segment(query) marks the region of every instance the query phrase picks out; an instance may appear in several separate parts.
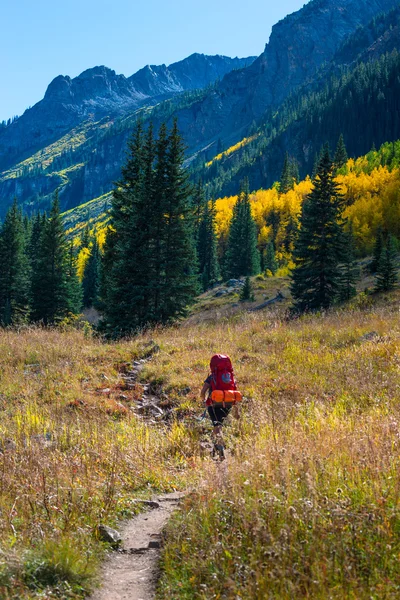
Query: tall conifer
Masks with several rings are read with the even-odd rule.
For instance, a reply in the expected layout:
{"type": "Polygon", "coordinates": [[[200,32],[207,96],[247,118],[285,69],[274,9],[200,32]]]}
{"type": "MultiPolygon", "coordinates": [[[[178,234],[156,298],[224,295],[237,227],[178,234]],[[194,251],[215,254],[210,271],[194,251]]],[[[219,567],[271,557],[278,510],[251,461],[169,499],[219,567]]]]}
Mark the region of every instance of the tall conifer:
{"type": "Polygon", "coordinates": [[[109,333],[115,336],[133,331],[148,324],[166,322],[184,313],[197,291],[197,264],[193,236],[193,206],[191,200],[192,189],[183,166],[184,150],[176,124],[169,136],[165,124],[160,127],[158,139],[154,139],[152,126],[144,136],[141,125],[137,127],[129,147],[128,159],[114,193],[110,227],[106,241],[103,263],[103,281],[102,304],[104,312],[104,324],[109,333]]]}
{"type": "Polygon", "coordinates": [[[376,280],[375,291],[382,292],[387,292],[394,289],[397,285],[398,281],[398,254],[396,242],[392,235],[389,235],[385,246],[382,252],[376,275],[376,280]]]}
{"type": "Polygon", "coordinates": [[[139,121],[128,144],[127,162],[123,165],[121,172],[121,179],[117,182],[113,192],[110,225],[107,231],[103,259],[101,285],[101,306],[104,312],[104,322],[109,335],[116,336],[123,332],[128,332],[137,327],[143,310],[143,301],[145,294],[140,290],[142,282],[137,270],[145,266],[142,259],[141,264],[136,260],[136,251],[142,243],[148,238],[147,234],[148,222],[141,228],[142,223],[137,219],[138,205],[142,207],[144,200],[143,126],[139,121]],[[135,289],[132,288],[135,281],[135,289]]]}
{"type": "Polygon", "coordinates": [[[37,250],[37,257],[32,275],[32,316],[35,321],[41,321],[45,324],[52,324],[66,316],[74,305],[72,301],[72,291],[69,285],[70,264],[68,254],[68,246],[60,213],[58,194],[56,191],[49,217],[43,225],[37,250]]]}
{"type": "Polygon", "coordinates": [[[165,219],[165,235],[163,264],[165,264],[162,306],[159,316],[163,322],[185,314],[187,306],[192,302],[199,291],[197,278],[198,268],[196,252],[193,235],[193,215],[191,199],[192,190],[187,173],[183,166],[184,158],[184,145],[178,130],[177,121],[175,120],[169,139],[167,171],[167,191],[165,219]]]}
{"type": "Polygon", "coordinates": [[[329,308],[338,297],[342,280],[341,264],[343,260],[343,223],[340,216],[341,208],[341,198],[337,184],[334,180],[333,165],[329,155],[329,149],[326,147],[320,163],[313,190],[304,203],[301,218],[301,228],[296,244],[294,254],[295,268],[292,274],[292,282],[291,287],[295,310],[300,311],[329,308]]]}
{"type": "Polygon", "coordinates": [[[248,276],[256,274],[260,271],[260,257],[257,245],[257,236],[256,225],[252,215],[251,210],[248,182],[245,180],[233,210],[233,214],[230,226],[227,251],[227,272],[228,276],[237,278],[243,276],[248,276]]]}
{"type": "Polygon", "coordinates": [[[376,238],[373,251],[373,259],[370,264],[369,267],[371,273],[376,273],[378,269],[381,259],[382,254],[384,247],[384,242],[383,233],[380,227],[377,232],[376,238]]]}
{"type": "Polygon", "coordinates": [[[220,276],[220,272],[217,251],[217,241],[215,229],[215,216],[216,210],[214,201],[210,201],[204,205],[203,210],[202,219],[200,223],[198,239],[198,260],[203,290],[206,290],[219,280],[220,276]]]}
{"type": "Polygon", "coordinates": [[[68,312],[77,316],[81,312],[83,294],[82,285],[79,279],[77,271],[77,257],[72,240],[68,243],[67,254],[67,275],[66,284],[68,308],[68,312]]]}
{"type": "Polygon", "coordinates": [[[334,164],[336,169],[338,170],[346,166],[348,160],[348,156],[343,134],[341,134],[339,138],[334,158],[334,164]]]}
{"type": "Polygon", "coordinates": [[[27,243],[24,224],[21,212],[18,207],[15,199],[13,204],[8,211],[0,232],[0,324],[7,325],[20,323],[26,320],[29,312],[29,265],[26,251],[27,243]]]}
{"type": "Polygon", "coordinates": [[[360,271],[355,256],[355,243],[352,225],[350,223],[349,230],[343,233],[343,253],[341,261],[341,265],[342,277],[339,294],[339,300],[346,302],[350,300],[356,295],[356,283],[360,276],[360,271]]]}
{"type": "Polygon", "coordinates": [[[99,297],[100,289],[101,265],[101,260],[100,251],[96,235],[94,235],[90,248],[90,252],[89,257],[85,266],[82,283],[83,293],[83,303],[84,307],[89,308],[97,305],[99,297]]]}
{"type": "Polygon", "coordinates": [[[269,242],[266,248],[265,257],[265,270],[270,271],[274,276],[278,268],[278,266],[275,255],[275,250],[273,242],[269,242]]]}
{"type": "Polygon", "coordinates": [[[293,182],[291,166],[288,152],[286,152],[280,183],[280,193],[287,193],[293,186],[293,182]]]}

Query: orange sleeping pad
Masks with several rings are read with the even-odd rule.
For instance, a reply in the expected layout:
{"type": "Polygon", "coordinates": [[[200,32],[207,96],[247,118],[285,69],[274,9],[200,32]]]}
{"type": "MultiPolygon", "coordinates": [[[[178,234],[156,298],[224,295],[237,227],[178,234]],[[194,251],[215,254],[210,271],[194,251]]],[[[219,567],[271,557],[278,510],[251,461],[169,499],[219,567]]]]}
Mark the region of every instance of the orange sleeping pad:
{"type": "Polygon", "coordinates": [[[242,401],[243,397],[241,392],[233,390],[227,390],[223,391],[219,390],[214,390],[211,395],[212,401],[216,403],[237,403],[242,401]]]}

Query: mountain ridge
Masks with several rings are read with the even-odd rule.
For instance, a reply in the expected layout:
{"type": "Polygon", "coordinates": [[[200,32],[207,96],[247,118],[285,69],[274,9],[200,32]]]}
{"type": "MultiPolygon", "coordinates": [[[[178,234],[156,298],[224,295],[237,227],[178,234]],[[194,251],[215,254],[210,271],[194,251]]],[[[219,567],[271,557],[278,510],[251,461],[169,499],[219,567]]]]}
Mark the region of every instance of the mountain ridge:
{"type": "Polygon", "coordinates": [[[144,105],[155,103],[162,97],[166,98],[186,91],[204,87],[213,83],[231,70],[241,68],[251,63],[254,57],[232,59],[221,55],[212,56],[193,54],[185,59],[169,66],[145,67],[128,78],[105,66],[97,66],[86,70],[76,77],[59,75],[50,82],[43,99],[29,109],[10,126],[0,131],[0,166],[3,168],[18,160],[18,155],[30,150],[35,151],[62,135],[86,119],[99,120],[105,116],[114,117],[137,109],[144,105]],[[153,81],[148,76],[147,81],[143,76],[144,72],[153,74],[153,81]],[[191,79],[187,75],[188,64],[192,74],[191,79]]]}
{"type": "MultiPolygon", "coordinates": [[[[221,151],[254,134],[273,111],[302,86],[305,90],[315,84],[316,79],[330,73],[330,66],[345,41],[380,15],[398,6],[398,0],[312,0],[301,9],[276,24],[262,54],[247,66],[235,69],[236,64],[230,63],[232,69],[222,77],[215,79],[216,71],[204,64],[194,69],[203,87],[195,91],[189,77],[201,55],[196,54],[170,66],[146,67],[129,78],[120,77],[103,67],[96,67],[94,86],[103,78],[103,88],[107,91],[95,108],[90,98],[81,100],[80,107],[86,110],[77,129],[78,138],[84,140],[73,146],[63,142],[61,151],[53,159],[46,147],[42,152],[51,156],[49,160],[41,161],[39,151],[33,161],[22,163],[6,174],[0,175],[0,198],[5,205],[15,194],[31,206],[45,206],[56,187],[60,187],[60,197],[63,209],[71,208],[108,192],[117,178],[125,156],[125,148],[134,124],[139,114],[144,121],[152,119],[156,128],[165,120],[169,126],[176,117],[188,149],[188,159],[209,161],[221,151]],[[108,121],[102,117],[111,107],[116,91],[121,106],[126,96],[124,92],[133,82],[136,95],[141,98],[151,94],[152,102],[140,104],[141,100],[133,100],[139,108],[116,111],[108,121]],[[204,86],[211,78],[215,83],[211,86],[204,86]],[[325,73],[321,69],[326,63],[329,67],[325,73]],[[165,85],[171,94],[165,97],[165,85]]],[[[398,29],[381,40],[374,39],[376,55],[398,44],[398,29]]],[[[69,93],[56,87],[70,86],[70,81],[59,80],[53,85],[57,94],[69,93]]],[[[58,102],[61,112],[66,114],[64,124],[72,117],[64,102],[58,102]]],[[[86,73],[78,83],[79,93],[85,89],[86,73]]],[[[367,51],[371,45],[362,39],[361,47],[367,51]]],[[[5,139],[4,130],[0,135],[0,151],[5,139]]],[[[51,128],[54,115],[50,115],[47,125],[51,128]]],[[[21,118],[12,125],[14,133],[21,118]]],[[[352,57],[344,52],[344,62],[352,57]]],[[[73,129],[68,125],[64,135],[73,129]]],[[[12,152],[6,152],[8,161],[12,152]]],[[[280,154],[287,149],[282,146],[280,154]]],[[[26,150],[24,158],[30,157],[26,150]]]]}

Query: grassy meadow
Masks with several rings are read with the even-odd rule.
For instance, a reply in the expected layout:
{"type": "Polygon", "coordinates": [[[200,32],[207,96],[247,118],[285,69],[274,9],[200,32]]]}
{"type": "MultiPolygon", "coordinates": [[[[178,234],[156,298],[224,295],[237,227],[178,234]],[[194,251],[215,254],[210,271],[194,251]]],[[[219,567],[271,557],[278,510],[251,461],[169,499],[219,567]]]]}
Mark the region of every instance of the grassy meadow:
{"type": "MultiPolygon", "coordinates": [[[[207,353],[217,348],[211,340],[224,340],[223,349],[230,352],[236,366],[238,379],[247,399],[240,424],[234,424],[227,436],[233,457],[223,466],[205,464],[201,487],[188,500],[184,511],[169,525],[163,557],[164,572],[159,591],[159,598],[291,599],[296,598],[331,599],[398,598],[400,594],[400,570],[398,566],[400,551],[399,471],[400,424],[399,395],[400,373],[400,336],[398,296],[394,295],[371,306],[367,298],[361,295],[352,309],[286,323],[272,314],[238,316],[236,321],[186,331],[186,341],[181,340],[183,331],[169,341],[177,355],[182,342],[190,357],[192,381],[204,371],[207,353]]],[[[176,365],[169,370],[175,374],[176,365]]]]}
{"type": "Polygon", "coordinates": [[[0,332],[0,541],[0,597],[8,600],[34,598],[79,598],[89,591],[105,547],[95,536],[98,523],[112,524],[138,510],[132,499],[174,489],[190,490],[183,510],[176,514],[166,532],[158,597],[173,599],[342,599],[398,598],[400,594],[400,510],[400,412],[399,407],[400,363],[399,293],[375,299],[361,294],[348,309],[286,321],[283,307],[257,313],[237,312],[226,316],[213,307],[204,321],[198,315],[179,326],[154,330],[131,341],[103,345],[86,331],[30,329],[0,332]],[[209,356],[216,351],[230,353],[244,398],[241,421],[230,421],[224,431],[230,458],[223,464],[213,463],[203,445],[211,430],[207,422],[195,419],[202,413],[197,394],[208,371],[209,356]],[[139,376],[173,408],[173,418],[164,424],[144,424],[130,409],[141,390],[125,390],[121,376],[130,361],[152,355],[139,376]]]}

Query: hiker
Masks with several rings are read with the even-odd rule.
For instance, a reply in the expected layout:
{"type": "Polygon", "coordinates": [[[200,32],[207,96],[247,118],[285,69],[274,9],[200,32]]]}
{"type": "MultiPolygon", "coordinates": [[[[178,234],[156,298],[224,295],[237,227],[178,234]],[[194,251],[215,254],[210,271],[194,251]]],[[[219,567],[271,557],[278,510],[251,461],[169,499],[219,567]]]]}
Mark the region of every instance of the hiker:
{"type": "Polygon", "coordinates": [[[211,358],[210,365],[211,373],[204,382],[201,392],[201,398],[207,407],[208,414],[214,426],[213,432],[214,446],[213,455],[218,454],[222,461],[224,458],[224,446],[222,438],[222,426],[232,409],[234,417],[239,419],[238,403],[242,398],[240,392],[238,392],[231,361],[229,357],[224,355],[215,355],[211,358]]]}

